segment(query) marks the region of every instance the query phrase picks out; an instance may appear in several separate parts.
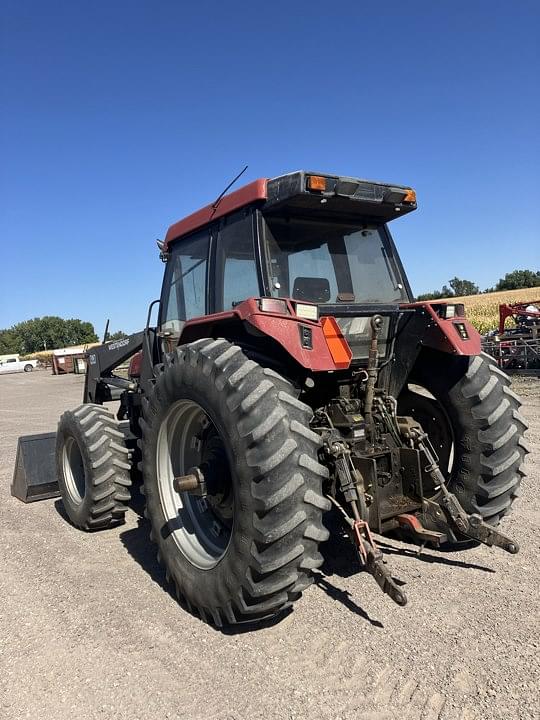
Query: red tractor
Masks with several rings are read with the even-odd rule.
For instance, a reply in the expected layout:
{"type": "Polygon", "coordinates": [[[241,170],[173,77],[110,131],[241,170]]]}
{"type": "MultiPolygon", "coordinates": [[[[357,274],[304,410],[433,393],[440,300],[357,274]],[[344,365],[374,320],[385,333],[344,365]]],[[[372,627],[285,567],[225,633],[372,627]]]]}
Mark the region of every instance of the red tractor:
{"type": "Polygon", "coordinates": [[[298,599],[323,561],[318,547],[330,536],[323,518],[332,507],[341,515],[362,565],[397,604],[404,605],[407,598],[384,562],[374,535],[396,531],[443,548],[477,541],[515,553],[519,546],[497,528],[518,492],[526,450],[523,435],[526,425],[507,376],[480,350],[480,337],[465,317],[462,304],[415,302],[387,223],[416,209],[416,193],[408,187],[302,171],[250,183],[170,227],[160,249],[165,268],[161,299],[151,304],[144,332],[89,350],[83,405],[62,415],[57,432],[57,470],[65,509],[73,524],[85,530],[103,529],[122,522],[129,502],[133,465],[139,465],[153,542],[183,605],[218,626],[262,619],[280,614],[298,599]],[[128,379],[113,371],[131,357],[128,379]],[[103,406],[114,399],[120,402],[115,416],[103,406]],[[155,326],[150,323],[155,303],[159,309],[155,326]]]}

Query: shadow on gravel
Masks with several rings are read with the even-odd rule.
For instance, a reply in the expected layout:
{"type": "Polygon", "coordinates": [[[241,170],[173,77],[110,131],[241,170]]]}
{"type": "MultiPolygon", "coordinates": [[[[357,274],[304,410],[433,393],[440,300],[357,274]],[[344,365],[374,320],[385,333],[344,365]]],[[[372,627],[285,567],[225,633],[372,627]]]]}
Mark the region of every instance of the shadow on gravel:
{"type": "Polygon", "coordinates": [[[174,592],[174,587],[167,581],[164,569],[157,561],[157,553],[155,544],[151,542],[149,538],[150,532],[150,523],[139,515],[137,527],[126,530],[120,533],[119,538],[130,556],[135,560],[150,577],[150,578],[166,592],[176,601],[176,596],[174,592]]]}
{"type": "Polygon", "coordinates": [[[212,625],[211,627],[218,632],[228,636],[240,635],[247,633],[252,633],[270,628],[276,626],[293,612],[293,608],[288,608],[288,609],[277,615],[271,618],[251,623],[244,623],[241,625],[236,625],[219,628],[212,625]]]}
{"type": "Polygon", "coordinates": [[[491,568],[473,563],[451,559],[442,552],[433,551],[437,554],[427,553],[424,549],[419,553],[420,547],[417,551],[409,548],[397,548],[388,544],[379,541],[378,544],[385,554],[392,555],[399,555],[405,557],[410,557],[423,562],[448,565],[454,567],[477,570],[489,573],[497,572],[491,568]]]}
{"type": "Polygon", "coordinates": [[[336,587],[328,581],[327,577],[318,572],[313,572],[315,584],[320,588],[332,599],[340,602],[350,611],[370,623],[374,627],[382,628],[385,626],[378,620],[372,619],[365,610],[361,607],[351,598],[351,594],[347,590],[342,590],[336,587]]]}
{"type": "MultiPolygon", "coordinates": [[[[331,512],[325,519],[325,524],[330,532],[330,539],[320,547],[324,560],[321,569],[325,576],[335,574],[345,578],[357,573],[360,569],[356,550],[342,528],[341,518],[331,512]]],[[[477,542],[464,543],[460,546],[439,551],[432,548],[422,550],[419,555],[420,545],[417,549],[405,547],[397,547],[381,540],[379,536],[376,543],[383,551],[383,555],[399,555],[413,558],[422,562],[442,564],[460,568],[477,570],[489,573],[496,573],[493,569],[485,566],[454,559],[450,557],[454,553],[478,546],[477,542]]],[[[396,536],[398,540],[403,539],[396,536]]]]}
{"type": "MultiPolygon", "coordinates": [[[[147,572],[151,579],[170,595],[173,599],[177,600],[172,584],[167,582],[163,568],[157,561],[155,546],[149,539],[150,524],[141,515],[144,502],[135,501],[131,506],[139,515],[137,527],[121,532],[119,537],[130,556],[147,572]]],[[[349,593],[336,587],[322,573],[314,572],[315,583],[331,598],[342,603],[350,611],[366,620],[376,627],[383,627],[382,623],[373,619],[358,605],[351,598],[349,593]]],[[[280,623],[293,610],[290,608],[276,617],[254,623],[247,623],[237,626],[217,628],[210,624],[213,629],[226,635],[237,635],[267,629],[280,623]]],[[[352,561],[358,568],[358,563],[353,554],[352,561]]],[[[185,609],[189,612],[185,606],[179,603],[185,609]]]]}
{"type": "Polygon", "coordinates": [[[54,507],[56,511],[65,522],[71,525],[73,525],[72,524],[66,513],[63,503],[61,499],[55,500],[54,507]]]}
{"type": "MultiPolygon", "coordinates": [[[[169,594],[172,599],[179,604],[179,611],[183,610],[198,618],[197,614],[191,612],[183,602],[179,601],[175,593],[173,584],[167,581],[164,569],[157,561],[156,546],[149,540],[150,524],[144,517],[144,498],[135,490],[129,507],[138,515],[138,522],[137,527],[121,532],[119,536],[121,541],[128,553],[141,567],[159,587],[169,594]]],[[[220,633],[231,636],[262,630],[275,626],[291,613],[291,607],[276,617],[254,623],[246,623],[236,626],[219,628],[209,623],[209,627],[220,633]]]]}
{"type": "MultiPolygon", "coordinates": [[[[344,531],[341,519],[336,513],[330,512],[324,517],[324,524],[330,532],[329,540],[322,544],[319,549],[323,557],[323,564],[320,568],[320,572],[314,572],[315,584],[319,587],[332,599],[342,603],[348,610],[370,623],[374,627],[383,628],[384,626],[380,621],[372,619],[364,609],[355,602],[348,591],[338,588],[330,582],[329,577],[336,575],[342,578],[347,578],[363,571],[360,565],[356,549],[344,531]]],[[[403,584],[398,579],[394,578],[399,585],[403,584]]]]}
{"type": "Polygon", "coordinates": [[[345,578],[355,575],[361,570],[357,552],[343,528],[343,522],[338,514],[331,511],[324,518],[324,523],[330,534],[329,540],[322,544],[319,549],[323,557],[323,564],[320,569],[324,576],[336,575],[345,578]]]}

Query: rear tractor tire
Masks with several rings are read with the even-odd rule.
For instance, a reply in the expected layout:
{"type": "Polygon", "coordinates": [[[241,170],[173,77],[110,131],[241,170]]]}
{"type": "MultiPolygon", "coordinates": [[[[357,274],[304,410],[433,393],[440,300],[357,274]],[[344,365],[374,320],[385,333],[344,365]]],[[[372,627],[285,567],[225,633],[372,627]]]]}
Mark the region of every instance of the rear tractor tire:
{"type": "Polygon", "coordinates": [[[170,355],[157,379],[151,396],[143,401],[142,434],[142,466],[147,514],[151,524],[151,537],[158,545],[158,557],[165,565],[167,577],[174,582],[179,600],[190,610],[218,626],[257,621],[283,613],[313,581],[312,571],[323,563],[317,546],[329,537],[321,516],[331,505],[322,493],[322,483],[329,473],[316,459],[321,438],[308,427],[313,411],[297,399],[292,387],[284,378],[248,359],[239,347],[224,340],[203,339],[180,347],[170,355]],[[174,491],[173,478],[201,472],[206,484],[206,495],[174,491]]]}
{"type": "MultiPolygon", "coordinates": [[[[528,448],[524,438],[527,423],[519,411],[521,400],[510,388],[510,380],[486,354],[470,357],[458,357],[432,352],[425,354],[410,380],[430,392],[429,397],[411,388],[404,390],[399,399],[399,412],[416,418],[428,434],[439,456],[442,471],[446,475],[449,489],[454,493],[467,512],[480,514],[486,522],[496,526],[508,512],[519,493],[520,482],[524,475],[523,464],[528,448]]],[[[430,496],[429,487],[424,489],[426,496],[430,496]]],[[[462,541],[463,537],[457,537],[454,541],[462,541]]]]}
{"type": "Polygon", "coordinates": [[[129,488],[131,484],[130,473],[129,451],[126,446],[123,433],[119,430],[117,421],[111,413],[101,405],[83,404],[75,410],[65,412],[60,419],[57,432],[56,447],[56,459],[58,482],[65,510],[71,522],[81,529],[89,531],[108,528],[123,523],[130,496],[129,488]]]}

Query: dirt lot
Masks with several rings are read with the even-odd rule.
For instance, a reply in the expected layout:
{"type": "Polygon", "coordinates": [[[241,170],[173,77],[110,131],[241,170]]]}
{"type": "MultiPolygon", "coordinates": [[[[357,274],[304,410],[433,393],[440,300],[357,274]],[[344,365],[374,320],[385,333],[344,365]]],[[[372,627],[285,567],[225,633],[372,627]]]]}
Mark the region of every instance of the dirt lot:
{"type": "Polygon", "coordinates": [[[9,496],[18,435],[54,430],[60,412],[81,402],[82,377],[37,373],[0,376],[0,597],[0,717],[6,720],[84,718],[247,720],[276,718],[466,720],[539,718],[538,699],[539,663],[538,589],[540,578],[538,557],[540,429],[540,381],[523,379],[514,386],[524,399],[523,411],[531,426],[528,436],[532,449],[522,495],[504,528],[521,543],[521,553],[515,557],[483,547],[446,555],[429,549],[417,560],[414,547],[394,540],[384,542],[395,575],[407,582],[409,605],[400,609],[380,593],[372,578],[363,573],[350,575],[350,549],[336,541],[323,549],[326,561],[316,583],[283,621],[254,632],[222,633],[182,611],[168,591],[148,539],[148,528],[137,512],[129,511],[126,525],[116,530],[87,535],[67,525],[58,500],[25,505],[9,496]]]}

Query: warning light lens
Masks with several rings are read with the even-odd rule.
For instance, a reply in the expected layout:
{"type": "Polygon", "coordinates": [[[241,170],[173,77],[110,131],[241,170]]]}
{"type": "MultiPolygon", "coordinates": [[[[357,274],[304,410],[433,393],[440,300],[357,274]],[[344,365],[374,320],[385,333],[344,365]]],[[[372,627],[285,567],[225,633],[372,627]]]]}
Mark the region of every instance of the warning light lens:
{"type": "Polygon", "coordinates": [[[309,190],[316,191],[326,191],[326,178],[322,176],[308,176],[308,180],[307,184],[309,190]]]}
{"type": "Polygon", "coordinates": [[[416,199],[416,194],[415,190],[411,189],[409,189],[407,193],[403,199],[403,202],[412,203],[416,203],[417,197],[416,199]]]}

